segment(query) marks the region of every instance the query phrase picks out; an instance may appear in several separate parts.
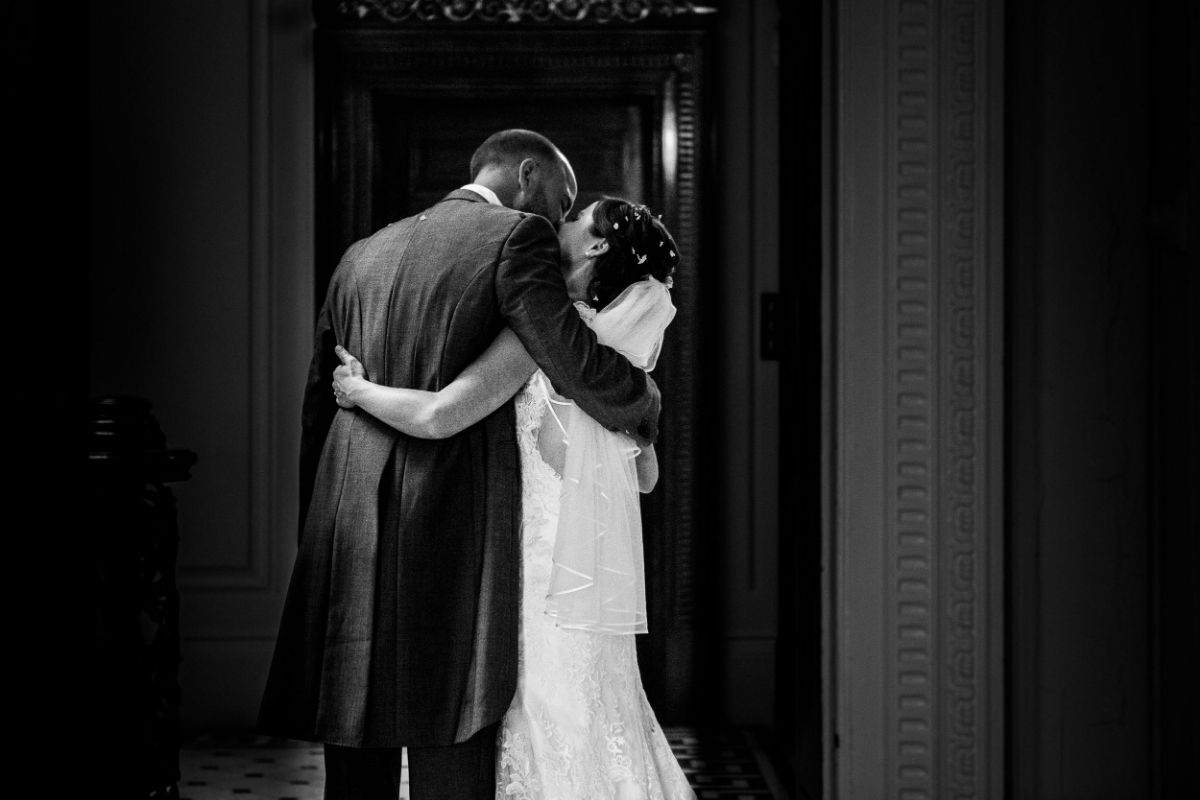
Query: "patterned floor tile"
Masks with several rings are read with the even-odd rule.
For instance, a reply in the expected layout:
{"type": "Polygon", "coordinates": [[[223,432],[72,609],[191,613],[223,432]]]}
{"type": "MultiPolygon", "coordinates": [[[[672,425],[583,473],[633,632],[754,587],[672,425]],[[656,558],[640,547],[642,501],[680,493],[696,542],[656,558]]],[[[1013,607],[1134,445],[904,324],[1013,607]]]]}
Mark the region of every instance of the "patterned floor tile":
{"type": "MultiPolygon", "coordinates": [[[[324,764],[321,746],[308,743],[261,736],[202,735],[186,738],[181,749],[179,797],[186,800],[321,800],[324,786],[324,764]]],[[[737,731],[707,731],[678,727],[666,727],[664,732],[700,800],[787,800],[768,764],[747,736],[737,731]]],[[[409,799],[407,767],[405,762],[400,800],[409,799]]]]}

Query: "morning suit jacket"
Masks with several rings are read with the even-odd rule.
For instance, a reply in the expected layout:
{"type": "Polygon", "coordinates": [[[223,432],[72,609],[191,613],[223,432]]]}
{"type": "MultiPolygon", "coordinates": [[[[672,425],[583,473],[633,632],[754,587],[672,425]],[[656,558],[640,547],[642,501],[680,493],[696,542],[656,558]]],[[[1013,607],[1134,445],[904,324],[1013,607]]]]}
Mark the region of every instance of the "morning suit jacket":
{"type": "Polygon", "coordinates": [[[604,425],[654,439],[660,400],[653,382],[618,353],[598,344],[567,298],[554,228],[544,218],[489,204],[470,190],[458,190],[422,213],[396,222],[349,247],[333,275],[319,318],[303,407],[301,455],[301,538],[259,718],[262,733],[357,747],[437,746],[460,742],[502,717],[515,691],[520,584],[520,476],[512,402],[452,438],[432,441],[405,436],[358,409],[339,409],[332,398],[335,343],[359,357],[371,380],[386,385],[436,390],[448,384],[509,325],[556,388],[604,425]]]}

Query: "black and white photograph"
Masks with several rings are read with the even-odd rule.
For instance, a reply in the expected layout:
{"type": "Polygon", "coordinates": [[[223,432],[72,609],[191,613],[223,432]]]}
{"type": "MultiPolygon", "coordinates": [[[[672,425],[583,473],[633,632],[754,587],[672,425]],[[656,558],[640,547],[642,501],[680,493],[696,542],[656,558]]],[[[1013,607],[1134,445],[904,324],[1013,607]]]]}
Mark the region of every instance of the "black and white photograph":
{"type": "Polygon", "coordinates": [[[13,796],[198,800],[1154,800],[1200,796],[1200,478],[1199,5],[1191,0],[332,0],[97,1],[11,4],[4,12],[8,95],[11,510],[11,689],[21,708],[13,796]]]}

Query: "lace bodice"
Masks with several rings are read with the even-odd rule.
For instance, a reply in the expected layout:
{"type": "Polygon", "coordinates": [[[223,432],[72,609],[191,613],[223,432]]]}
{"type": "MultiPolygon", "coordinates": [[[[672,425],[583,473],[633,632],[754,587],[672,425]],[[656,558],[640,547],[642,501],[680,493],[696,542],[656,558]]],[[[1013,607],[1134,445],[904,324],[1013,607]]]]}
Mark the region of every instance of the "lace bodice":
{"type": "Polygon", "coordinates": [[[517,691],[498,737],[497,800],[694,800],[694,795],[646,699],[637,666],[635,638],[559,628],[545,613],[558,518],[560,479],[540,455],[537,444],[538,430],[546,419],[549,383],[539,371],[526,384],[516,398],[516,424],[522,479],[522,558],[523,580],[517,691]]]}
{"type": "MultiPolygon", "coordinates": [[[[537,442],[540,428],[549,400],[548,382],[539,370],[529,380],[515,398],[517,434],[521,471],[522,499],[522,583],[523,610],[533,610],[540,599],[543,603],[548,590],[554,545],[561,480],[552,468],[542,459],[537,442]]],[[[518,652],[524,657],[524,647],[518,652]]]]}

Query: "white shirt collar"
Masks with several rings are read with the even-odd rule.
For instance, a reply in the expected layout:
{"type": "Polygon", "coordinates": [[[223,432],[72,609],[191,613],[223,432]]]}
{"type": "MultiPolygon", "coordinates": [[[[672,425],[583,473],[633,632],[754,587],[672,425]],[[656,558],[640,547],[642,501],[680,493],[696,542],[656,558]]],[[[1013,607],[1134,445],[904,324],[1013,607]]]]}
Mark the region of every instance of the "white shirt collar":
{"type": "Polygon", "coordinates": [[[496,193],[491,189],[482,185],[474,183],[470,183],[460,187],[460,189],[472,191],[483,197],[489,204],[498,205],[502,205],[496,193]]]}

